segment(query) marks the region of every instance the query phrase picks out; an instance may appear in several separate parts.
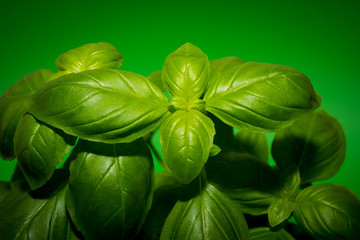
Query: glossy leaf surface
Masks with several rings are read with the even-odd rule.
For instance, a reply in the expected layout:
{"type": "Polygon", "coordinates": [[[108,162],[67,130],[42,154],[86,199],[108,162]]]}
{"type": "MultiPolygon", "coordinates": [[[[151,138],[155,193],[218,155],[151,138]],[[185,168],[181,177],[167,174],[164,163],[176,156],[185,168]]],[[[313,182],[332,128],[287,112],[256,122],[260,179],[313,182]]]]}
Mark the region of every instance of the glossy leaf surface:
{"type": "Polygon", "coordinates": [[[236,128],[257,132],[271,132],[288,126],[301,117],[319,107],[320,103],[320,98],[315,92],[309,80],[305,75],[290,67],[278,65],[262,63],[248,62],[250,63],[244,63],[225,71],[212,87],[205,94],[204,99],[207,103],[206,110],[215,115],[227,124],[236,128]]]}
{"type": "Polygon", "coordinates": [[[160,88],[160,90],[164,92],[166,91],[163,84],[162,77],[162,70],[158,70],[160,71],[156,71],[152,73],[147,76],[148,80],[160,88]]]}
{"type": "Polygon", "coordinates": [[[75,73],[93,69],[104,68],[118,69],[120,67],[123,60],[123,56],[121,55],[115,47],[110,44],[103,42],[93,43],[86,44],[78,48],[73,49],[59,56],[56,61],[56,65],[59,71],[65,71],[69,73],[75,73]]]}
{"type": "Polygon", "coordinates": [[[302,183],[306,183],[328,179],[336,174],[339,170],[345,158],[346,146],[346,140],[343,128],[339,122],[335,118],[328,114],[323,110],[319,110],[295,123],[290,127],[282,130],[276,133],[272,147],[272,154],[277,164],[280,168],[285,168],[290,165],[295,164],[300,170],[302,183]]]}
{"type": "Polygon", "coordinates": [[[163,84],[168,93],[173,96],[180,96],[187,100],[194,98],[200,98],[204,92],[206,86],[210,68],[209,67],[209,62],[207,56],[197,47],[187,42],[174,52],[169,55],[166,60],[164,64],[162,74],[162,78],[163,84]]]}
{"type": "Polygon", "coordinates": [[[45,85],[48,83],[49,79],[48,79],[53,73],[52,71],[43,69],[37,71],[24,76],[16,83],[2,94],[0,98],[0,152],[2,158],[10,160],[15,158],[13,138],[19,121],[26,112],[32,103],[32,98],[35,93],[45,85]]]}
{"type": "Polygon", "coordinates": [[[279,199],[274,200],[269,207],[268,211],[268,215],[269,223],[271,227],[274,227],[280,224],[284,221],[288,219],[291,215],[295,207],[295,202],[289,201],[285,199],[281,198],[277,198],[279,199]]]}
{"type": "Polygon", "coordinates": [[[294,213],[295,218],[297,223],[314,237],[318,239],[357,239],[360,234],[360,201],[355,194],[355,193],[343,186],[335,184],[321,184],[308,187],[300,192],[296,200],[297,204],[294,213]]]}
{"type": "Polygon", "coordinates": [[[295,238],[289,234],[286,230],[282,229],[278,231],[271,231],[271,229],[267,227],[256,227],[258,228],[254,228],[250,229],[250,239],[253,240],[295,240],[295,238]]]}
{"type": "Polygon", "coordinates": [[[172,240],[209,239],[207,240],[230,239],[234,240],[241,239],[249,239],[247,223],[242,214],[240,207],[233,202],[209,183],[202,187],[200,183],[200,191],[189,199],[179,200],[174,207],[167,218],[160,237],[161,240],[172,240]]]}
{"type": "Polygon", "coordinates": [[[18,161],[18,163],[27,181],[32,189],[36,189],[44,185],[51,177],[57,165],[62,162],[65,156],[69,151],[72,145],[74,145],[76,138],[65,134],[61,131],[38,121],[30,114],[26,114],[20,121],[14,138],[15,146],[15,151],[18,161]]]}
{"type": "Polygon", "coordinates": [[[189,183],[198,176],[207,160],[211,149],[215,132],[214,125],[210,119],[200,112],[196,110],[184,111],[186,110],[180,110],[175,112],[167,119],[163,123],[160,128],[160,136],[161,150],[168,166],[178,180],[184,184],[189,183]]]}
{"type": "Polygon", "coordinates": [[[38,119],[48,124],[60,129],[69,134],[84,139],[109,143],[130,142],[145,135],[155,129],[161,122],[165,118],[170,114],[167,108],[167,99],[157,87],[152,84],[143,76],[129,72],[106,69],[97,69],[74,74],[66,75],[56,79],[39,93],[35,99],[35,103],[30,110],[38,119]]]}
{"type": "Polygon", "coordinates": [[[106,144],[83,141],[79,141],[74,150],[75,152],[72,156],[73,161],[70,166],[70,177],[68,194],[66,200],[68,210],[75,225],[86,239],[133,239],[138,232],[140,226],[143,222],[151,203],[152,191],[153,165],[151,155],[144,142],[139,140],[131,143],[121,144],[106,144]]]}
{"type": "Polygon", "coordinates": [[[243,130],[235,135],[235,146],[240,149],[247,151],[250,153],[255,155],[266,162],[267,162],[269,157],[269,153],[267,141],[265,134],[251,132],[249,131],[243,130]]]}

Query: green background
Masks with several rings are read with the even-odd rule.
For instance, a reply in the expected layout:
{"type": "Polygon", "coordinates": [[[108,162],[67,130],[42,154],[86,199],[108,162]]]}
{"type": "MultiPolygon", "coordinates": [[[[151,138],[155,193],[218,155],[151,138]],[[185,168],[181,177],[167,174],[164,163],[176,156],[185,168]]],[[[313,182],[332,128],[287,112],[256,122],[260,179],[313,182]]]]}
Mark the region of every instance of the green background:
{"type": "MultiPolygon", "coordinates": [[[[266,62],[291,66],[306,74],[312,82],[316,91],[322,95],[322,106],[331,114],[337,117],[344,127],[348,142],[348,150],[344,165],[335,177],[327,181],[342,184],[353,190],[360,196],[359,172],[360,168],[360,151],[359,147],[360,131],[359,122],[360,116],[359,99],[360,81],[359,77],[360,35],[360,8],[356,1],[238,1],[115,1],[102,0],[95,3],[88,1],[0,1],[0,94],[24,75],[40,68],[55,70],[55,59],[61,54],[86,43],[103,41],[113,44],[125,57],[122,69],[136,72],[145,75],[160,69],[167,55],[186,42],[191,42],[199,47],[212,59],[228,56],[237,56],[246,61],[266,62]]],[[[0,181],[6,181],[10,179],[15,162],[0,161],[0,181]]]]}

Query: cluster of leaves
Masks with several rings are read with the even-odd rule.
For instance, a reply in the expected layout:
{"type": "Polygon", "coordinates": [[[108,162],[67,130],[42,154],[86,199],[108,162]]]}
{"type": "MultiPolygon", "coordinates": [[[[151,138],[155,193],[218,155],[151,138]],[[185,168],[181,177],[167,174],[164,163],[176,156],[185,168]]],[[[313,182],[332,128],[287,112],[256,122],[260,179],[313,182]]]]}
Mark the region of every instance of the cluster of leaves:
{"type": "Polygon", "coordinates": [[[111,45],[106,43],[87,44],[63,54],[56,60],[57,72],[42,69],[23,77],[0,97],[0,151],[2,158],[10,160],[17,158],[18,164],[11,181],[0,184],[0,235],[4,239],[247,239],[291,239],[302,237],[308,239],[355,239],[360,233],[360,201],[351,190],[336,184],[312,184],[313,182],[330,178],[338,172],[345,158],[346,142],[343,130],[338,121],[323,110],[316,110],[320,105],[320,98],[305,75],[290,67],[265,63],[245,62],[234,56],[210,61],[200,49],[188,42],[167,57],[162,70],[145,77],[131,72],[118,70],[124,57],[111,45]],[[269,154],[265,132],[276,132],[271,153],[277,165],[272,167],[268,163],[269,154]],[[152,152],[164,167],[164,172],[154,174],[152,152]],[[153,134],[159,127],[161,155],[152,144],[153,134]],[[291,216],[295,216],[296,224],[287,221],[291,216]],[[234,128],[242,130],[234,135],[234,128]]]}

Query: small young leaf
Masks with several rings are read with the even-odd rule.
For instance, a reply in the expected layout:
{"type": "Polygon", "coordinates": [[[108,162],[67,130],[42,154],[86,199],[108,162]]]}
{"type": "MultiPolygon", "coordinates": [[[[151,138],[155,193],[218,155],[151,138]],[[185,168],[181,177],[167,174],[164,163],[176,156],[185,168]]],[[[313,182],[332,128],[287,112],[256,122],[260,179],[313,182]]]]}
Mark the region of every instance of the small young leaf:
{"type": "Polygon", "coordinates": [[[20,80],[7,90],[3,94],[0,98],[0,150],[1,158],[11,160],[15,158],[13,138],[19,121],[28,109],[32,102],[33,95],[45,85],[49,82],[49,78],[53,73],[52,71],[43,69],[37,71],[24,76],[20,80]]]}
{"type": "Polygon", "coordinates": [[[160,88],[160,90],[164,92],[166,91],[163,85],[162,76],[162,70],[158,70],[160,71],[156,71],[147,76],[147,79],[155,85],[160,88]]]}
{"type": "Polygon", "coordinates": [[[295,238],[289,234],[286,230],[282,229],[281,229],[278,231],[272,231],[270,228],[266,227],[256,227],[258,228],[254,228],[250,229],[250,240],[295,240],[295,238]]]}
{"type": "Polygon", "coordinates": [[[183,97],[187,100],[194,98],[200,98],[203,94],[206,86],[207,80],[209,73],[209,62],[207,56],[197,47],[187,42],[174,52],[169,55],[166,60],[163,67],[162,76],[163,85],[167,91],[171,96],[179,96],[183,97]]]}
{"type": "Polygon", "coordinates": [[[294,209],[296,205],[295,202],[292,202],[282,198],[278,198],[272,202],[268,210],[268,215],[269,223],[271,227],[274,227],[278,225],[289,218],[294,209]]]}
{"type": "Polygon", "coordinates": [[[170,113],[167,107],[167,99],[157,87],[152,84],[144,77],[134,73],[109,69],[96,69],[75,74],[71,74],[60,77],[53,81],[37,94],[33,104],[29,111],[38,119],[48,124],[60,129],[69,134],[87,140],[109,143],[130,142],[147,134],[156,128],[170,113]]]}
{"type": "Polygon", "coordinates": [[[268,148],[267,139],[265,135],[261,133],[256,133],[243,130],[235,135],[235,146],[240,149],[244,149],[250,153],[255,155],[266,162],[268,162],[268,158],[269,152],[268,148]]]}
{"type": "Polygon", "coordinates": [[[296,207],[294,211],[294,216],[297,223],[314,237],[318,239],[357,239],[360,235],[360,201],[357,197],[354,192],[343,186],[335,184],[321,184],[308,187],[300,192],[296,200],[296,207]]]}
{"type": "Polygon", "coordinates": [[[79,141],[74,150],[71,158],[69,188],[66,200],[67,208],[75,225],[86,239],[131,239],[135,237],[150,207],[152,196],[153,163],[150,152],[143,141],[139,140],[131,143],[117,144],[107,144],[84,141],[79,141]]]}
{"type": "Polygon", "coordinates": [[[214,144],[213,144],[210,150],[209,157],[211,157],[215,156],[221,152],[221,148],[214,144]]]}
{"type": "Polygon", "coordinates": [[[76,138],[65,134],[61,131],[36,120],[31,114],[26,114],[20,121],[14,137],[15,151],[18,161],[18,163],[28,183],[33,190],[43,186],[51,177],[56,168],[57,164],[61,163],[66,154],[70,151],[71,146],[75,144],[76,138]]]}
{"type": "Polygon", "coordinates": [[[279,193],[282,198],[290,199],[294,199],[296,196],[300,187],[301,178],[300,177],[300,173],[297,167],[293,166],[289,166],[288,168],[280,172],[279,178],[278,178],[280,189],[279,188],[279,193]]]}
{"type": "Polygon", "coordinates": [[[323,110],[319,110],[302,119],[291,126],[276,133],[272,146],[272,154],[278,166],[283,169],[292,164],[297,165],[300,170],[301,179],[303,184],[327,179],[335,175],[339,170],[345,158],[346,142],[344,131],[341,125],[335,118],[328,114],[323,110]]]}
{"type": "Polygon", "coordinates": [[[303,74],[292,68],[284,66],[271,64],[248,62],[229,69],[223,73],[219,79],[215,82],[205,94],[204,99],[207,103],[206,110],[212,113],[230,126],[241,129],[257,132],[268,132],[275,131],[288,126],[308,113],[319,107],[320,103],[320,96],[316,94],[308,78],[303,74]]]}
{"type": "Polygon", "coordinates": [[[92,43],[86,44],[78,48],[69,51],[59,56],[56,61],[56,65],[59,71],[65,71],[69,73],[75,73],[88,70],[102,68],[108,68],[117,69],[120,67],[123,60],[123,57],[118,51],[115,47],[108,43],[102,42],[97,43],[92,43]]]}
{"type": "Polygon", "coordinates": [[[213,138],[215,133],[214,124],[210,119],[200,112],[196,110],[184,111],[186,110],[180,110],[175,112],[167,119],[163,123],[160,128],[160,137],[161,149],[168,167],[179,181],[184,184],[188,184],[198,176],[207,160],[213,143],[213,138]]]}
{"type": "Polygon", "coordinates": [[[166,220],[159,240],[189,240],[206,239],[210,240],[227,239],[237,240],[244,239],[249,239],[249,232],[246,221],[242,213],[241,208],[210,184],[203,186],[200,184],[200,191],[194,196],[187,199],[179,200],[175,205],[166,220]]]}

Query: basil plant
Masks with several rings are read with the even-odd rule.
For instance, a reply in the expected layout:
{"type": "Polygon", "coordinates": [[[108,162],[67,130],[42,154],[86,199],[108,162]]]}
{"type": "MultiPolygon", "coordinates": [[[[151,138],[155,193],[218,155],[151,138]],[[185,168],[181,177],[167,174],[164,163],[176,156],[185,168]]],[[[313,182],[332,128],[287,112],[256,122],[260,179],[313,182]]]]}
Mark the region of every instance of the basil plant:
{"type": "Polygon", "coordinates": [[[321,100],[306,75],[290,67],[266,63],[246,62],[236,57],[227,57],[211,61],[197,46],[187,43],[168,56],[161,71],[154,72],[147,77],[129,71],[117,70],[122,64],[123,57],[114,46],[106,43],[93,43],[71,50],[59,56],[56,62],[58,72],[42,69],[24,76],[0,96],[0,154],[4,160],[18,159],[11,181],[0,183],[0,239],[60,239],[147,239],[151,240],[226,239],[356,239],[360,234],[360,200],[349,188],[335,184],[313,184],[318,181],[329,179],[338,172],[345,158],[346,140],[342,126],[335,118],[319,107],[321,100]],[[270,151],[264,133],[276,132],[270,151]],[[154,173],[154,161],[159,161],[164,171],[154,173]],[[269,154],[276,162],[275,166],[268,165],[269,154]]]}

